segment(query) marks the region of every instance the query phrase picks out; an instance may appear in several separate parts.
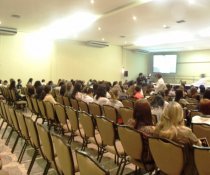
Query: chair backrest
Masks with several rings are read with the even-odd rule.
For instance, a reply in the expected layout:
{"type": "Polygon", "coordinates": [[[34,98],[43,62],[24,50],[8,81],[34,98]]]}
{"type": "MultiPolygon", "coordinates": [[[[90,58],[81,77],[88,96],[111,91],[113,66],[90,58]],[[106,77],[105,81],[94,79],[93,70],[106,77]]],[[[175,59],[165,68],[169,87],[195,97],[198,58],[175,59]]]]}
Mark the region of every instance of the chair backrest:
{"type": "Polygon", "coordinates": [[[96,103],[92,102],[90,103],[89,104],[89,110],[90,114],[94,116],[94,117],[98,116],[102,116],[102,110],[100,105],[96,103]]]}
{"type": "Polygon", "coordinates": [[[116,139],[115,134],[115,126],[114,122],[109,120],[104,117],[96,117],[97,128],[98,128],[100,135],[104,145],[114,146],[115,140],[116,139]]]}
{"type": "Polygon", "coordinates": [[[4,100],[0,100],[0,103],[2,112],[2,116],[7,123],[8,119],[6,114],[5,105],[4,107],[5,102],[2,101],[4,100]]]}
{"type": "Polygon", "coordinates": [[[64,105],[63,96],[59,95],[56,97],[58,103],[62,104],[63,105],[64,105]]]}
{"type": "Polygon", "coordinates": [[[105,117],[114,122],[117,123],[118,114],[117,109],[112,106],[108,105],[103,105],[104,115],[105,117]]]}
{"type": "Polygon", "coordinates": [[[65,106],[71,106],[69,98],[65,96],[63,96],[63,101],[65,106]]]}
{"type": "Polygon", "coordinates": [[[80,175],[109,175],[110,173],[101,166],[94,160],[89,156],[88,157],[87,153],[80,151],[77,150],[76,153],[78,164],[80,171],[80,175]]]}
{"type": "Polygon", "coordinates": [[[54,134],[51,134],[52,139],[54,148],[57,155],[58,159],[61,169],[63,175],[73,175],[75,174],[74,165],[73,157],[70,145],[66,144],[64,140],[59,136],[54,134]]]}
{"type": "Polygon", "coordinates": [[[71,130],[75,131],[79,129],[79,123],[77,111],[75,110],[71,107],[66,107],[66,110],[67,116],[71,125],[71,130]]]}
{"type": "Polygon", "coordinates": [[[40,143],[41,147],[41,151],[45,159],[46,159],[51,162],[54,161],[54,157],[53,146],[50,134],[48,130],[42,125],[38,123],[36,123],[36,125],[38,133],[40,143]]]}
{"type": "Polygon", "coordinates": [[[158,168],[165,173],[169,175],[181,175],[184,168],[185,163],[184,150],[184,146],[178,144],[166,139],[154,138],[149,138],[149,147],[152,154],[154,160],[158,168]]]}
{"type": "Polygon", "coordinates": [[[201,123],[191,123],[192,130],[195,135],[199,138],[207,137],[206,138],[207,140],[210,145],[210,126],[209,124],[201,123]]]}
{"type": "Polygon", "coordinates": [[[79,121],[82,126],[86,137],[95,137],[95,128],[92,116],[88,114],[85,112],[79,112],[79,121]]]}
{"type": "Polygon", "coordinates": [[[56,113],[58,118],[59,122],[64,125],[65,124],[67,124],[67,117],[65,109],[63,105],[59,104],[55,104],[54,107],[56,113]]]}
{"type": "Polygon", "coordinates": [[[12,101],[15,101],[13,102],[17,101],[16,94],[15,96],[15,92],[12,88],[10,91],[9,89],[9,94],[11,97],[12,101]]]}
{"type": "Polygon", "coordinates": [[[122,107],[120,108],[119,109],[119,113],[123,120],[123,123],[126,124],[127,124],[128,120],[133,118],[133,109],[126,107],[122,107]]]}
{"type": "Polygon", "coordinates": [[[121,101],[123,102],[122,103],[124,107],[132,108],[133,110],[134,106],[134,102],[131,100],[125,99],[121,101]]]}
{"type": "Polygon", "coordinates": [[[119,137],[126,154],[130,156],[134,159],[140,160],[142,159],[142,155],[143,145],[142,137],[141,133],[136,130],[133,129],[125,125],[122,125],[118,126],[118,131],[119,137]]]}
{"type": "Polygon", "coordinates": [[[30,140],[32,147],[36,148],[36,149],[40,148],[40,145],[38,133],[37,129],[36,124],[32,119],[31,117],[25,117],[24,115],[24,117],[26,124],[30,140]]]}
{"type": "Polygon", "coordinates": [[[45,105],[44,107],[44,102],[41,100],[37,100],[37,102],[41,116],[42,118],[46,119],[47,118],[46,114],[45,105]]]}
{"type": "Polygon", "coordinates": [[[34,110],[34,113],[35,111],[36,115],[40,115],[40,112],[39,107],[37,101],[38,100],[34,97],[32,97],[31,100],[34,110]]]}
{"type": "Polygon", "coordinates": [[[9,110],[9,105],[7,103],[3,103],[4,105],[6,115],[8,122],[9,125],[12,126],[13,126],[13,124],[9,110]]]}
{"type": "Polygon", "coordinates": [[[194,157],[195,165],[198,171],[199,175],[205,175],[210,174],[209,161],[210,163],[210,148],[208,147],[201,147],[193,146],[194,152],[194,157]]]}
{"type": "Polygon", "coordinates": [[[34,110],[31,99],[27,94],[26,96],[27,104],[29,109],[33,114],[34,112],[34,110]]]}
{"type": "Polygon", "coordinates": [[[79,107],[81,112],[82,111],[89,113],[89,107],[87,103],[83,101],[78,101],[79,107]]]}
{"type": "Polygon", "coordinates": [[[15,111],[17,118],[20,130],[22,135],[25,139],[29,139],[29,135],[26,124],[25,119],[25,118],[22,113],[23,112],[21,112],[17,110],[15,110],[15,111]]]}
{"type": "Polygon", "coordinates": [[[78,101],[76,99],[70,98],[71,105],[74,109],[78,111],[79,109],[78,101]]]}
{"type": "Polygon", "coordinates": [[[44,103],[45,108],[46,112],[46,117],[51,120],[55,120],[55,111],[53,105],[53,104],[48,101],[43,101],[44,103]]]}
{"type": "Polygon", "coordinates": [[[17,118],[15,112],[14,108],[10,106],[9,106],[8,110],[9,108],[9,113],[14,127],[17,132],[21,131],[20,130],[17,118]]]}

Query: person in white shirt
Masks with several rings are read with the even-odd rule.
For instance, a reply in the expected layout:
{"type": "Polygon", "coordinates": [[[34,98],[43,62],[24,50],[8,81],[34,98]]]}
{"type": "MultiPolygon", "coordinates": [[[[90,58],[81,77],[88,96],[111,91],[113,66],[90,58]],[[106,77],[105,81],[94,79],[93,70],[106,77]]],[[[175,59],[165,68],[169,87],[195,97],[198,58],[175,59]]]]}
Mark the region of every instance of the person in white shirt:
{"type": "Polygon", "coordinates": [[[158,79],[155,85],[154,86],[155,93],[154,91],[155,95],[156,94],[162,91],[165,91],[167,88],[165,83],[163,79],[161,74],[159,73],[158,73],[154,76],[158,79]]]}
{"type": "Polygon", "coordinates": [[[201,74],[201,76],[199,77],[201,77],[197,82],[193,83],[194,86],[199,87],[200,85],[204,85],[205,88],[207,86],[207,82],[205,74],[201,74]]]}
{"type": "Polygon", "coordinates": [[[94,97],[94,102],[102,106],[105,105],[109,104],[109,100],[106,96],[106,92],[105,87],[101,86],[99,86],[96,92],[96,95],[94,97]]]}
{"type": "Polygon", "coordinates": [[[84,90],[84,93],[82,97],[82,101],[86,102],[88,104],[91,102],[93,102],[93,89],[88,87],[87,86],[84,90]]]}
{"type": "Polygon", "coordinates": [[[110,101],[109,104],[110,105],[116,108],[117,110],[121,107],[123,107],[123,106],[122,102],[118,100],[119,95],[119,91],[116,89],[114,89],[110,91],[111,99],[108,100],[110,101]]]}

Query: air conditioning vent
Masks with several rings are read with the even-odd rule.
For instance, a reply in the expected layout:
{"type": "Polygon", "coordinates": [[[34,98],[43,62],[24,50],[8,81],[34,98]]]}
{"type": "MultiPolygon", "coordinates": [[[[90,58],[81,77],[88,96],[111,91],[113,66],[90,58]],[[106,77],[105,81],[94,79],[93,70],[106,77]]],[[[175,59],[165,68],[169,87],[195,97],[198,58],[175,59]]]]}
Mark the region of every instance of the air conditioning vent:
{"type": "Polygon", "coordinates": [[[0,35],[13,35],[17,34],[17,29],[15,28],[4,27],[0,27],[0,35]]]}
{"type": "Polygon", "coordinates": [[[94,41],[90,40],[92,41],[88,41],[85,43],[89,46],[103,48],[104,47],[108,47],[109,46],[107,42],[94,41]]]}
{"type": "Polygon", "coordinates": [[[151,53],[149,51],[141,49],[134,49],[131,51],[138,53],[146,54],[151,53]]]}

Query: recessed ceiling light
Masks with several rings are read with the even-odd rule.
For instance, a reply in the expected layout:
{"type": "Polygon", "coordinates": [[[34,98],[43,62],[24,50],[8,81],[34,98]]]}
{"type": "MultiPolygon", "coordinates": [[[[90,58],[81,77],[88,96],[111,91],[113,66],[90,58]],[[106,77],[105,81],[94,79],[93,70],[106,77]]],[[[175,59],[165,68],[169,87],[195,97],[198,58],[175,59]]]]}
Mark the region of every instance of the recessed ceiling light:
{"type": "Polygon", "coordinates": [[[170,27],[169,26],[164,24],[163,27],[165,29],[169,29],[170,27]]]}
{"type": "Polygon", "coordinates": [[[94,0],[90,0],[90,3],[93,4],[96,2],[94,0]]]}
{"type": "Polygon", "coordinates": [[[138,19],[136,18],[138,17],[134,16],[131,18],[135,21],[138,19]]]}
{"type": "Polygon", "coordinates": [[[98,27],[99,32],[101,29],[101,27],[98,27]]]}
{"type": "Polygon", "coordinates": [[[0,26],[2,24],[1,20],[0,22],[0,26]]]}
{"type": "Polygon", "coordinates": [[[103,41],[106,39],[102,38],[102,42],[103,41]]]}
{"type": "Polygon", "coordinates": [[[195,0],[188,0],[189,4],[195,4],[195,0]]]}
{"type": "Polygon", "coordinates": [[[124,41],[124,44],[127,44],[127,41],[124,41]]]}

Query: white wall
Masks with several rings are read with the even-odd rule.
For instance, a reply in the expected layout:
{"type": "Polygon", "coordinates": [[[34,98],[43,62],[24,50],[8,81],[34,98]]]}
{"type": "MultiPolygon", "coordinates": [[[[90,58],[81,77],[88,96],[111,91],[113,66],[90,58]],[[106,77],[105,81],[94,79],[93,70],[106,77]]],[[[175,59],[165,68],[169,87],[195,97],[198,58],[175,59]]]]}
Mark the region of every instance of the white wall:
{"type": "Polygon", "coordinates": [[[62,78],[69,79],[73,78],[74,79],[89,80],[90,78],[100,80],[107,80],[112,81],[121,79],[122,54],[121,48],[117,46],[111,46],[103,48],[97,48],[88,46],[80,42],[64,40],[62,41],[57,41],[56,44],[55,55],[56,59],[54,60],[53,67],[53,79],[57,79],[62,78]]]}
{"type": "Polygon", "coordinates": [[[20,34],[13,36],[4,36],[0,35],[0,79],[5,80],[5,79],[9,80],[11,78],[17,79],[20,78],[24,81],[25,84],[28,79],[28,78],[32,77],[35,79],[41,79],[43,78],[50,79],[50,66],[49,61],[50,63],[53,56],[53,46],[50,46],[50,48],[46,48],[44,45],[43,41],[39,39],[34,40],[31,36],[21,33],[20,34]]]}

